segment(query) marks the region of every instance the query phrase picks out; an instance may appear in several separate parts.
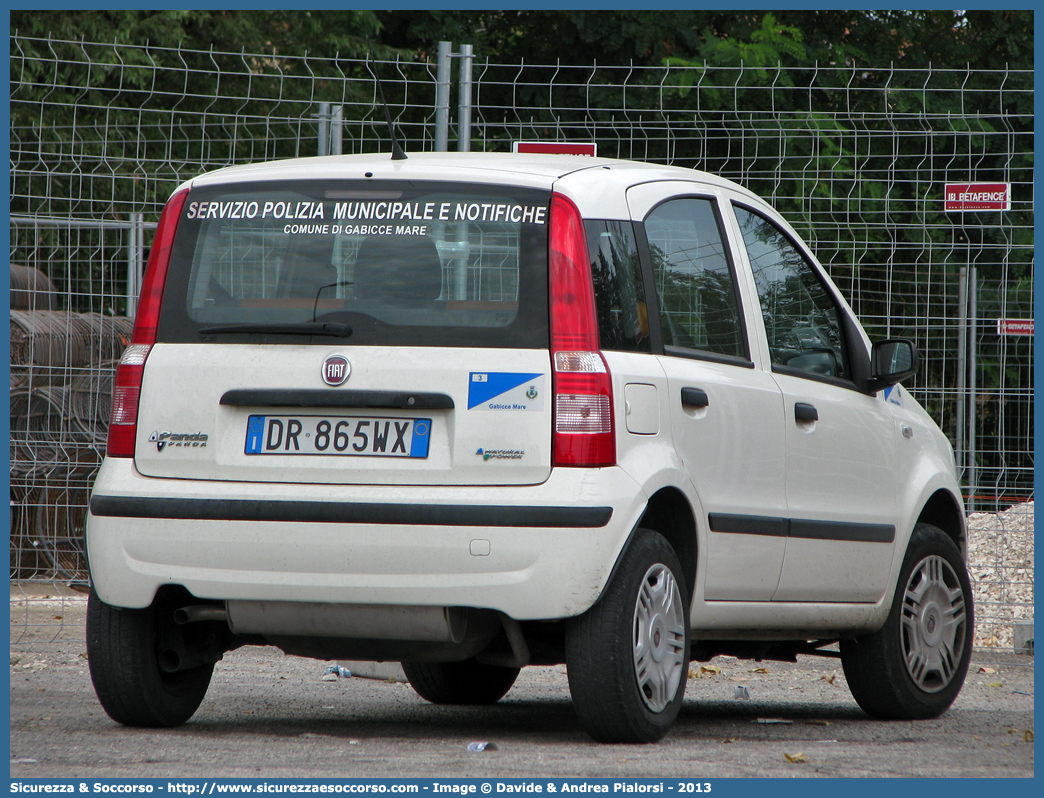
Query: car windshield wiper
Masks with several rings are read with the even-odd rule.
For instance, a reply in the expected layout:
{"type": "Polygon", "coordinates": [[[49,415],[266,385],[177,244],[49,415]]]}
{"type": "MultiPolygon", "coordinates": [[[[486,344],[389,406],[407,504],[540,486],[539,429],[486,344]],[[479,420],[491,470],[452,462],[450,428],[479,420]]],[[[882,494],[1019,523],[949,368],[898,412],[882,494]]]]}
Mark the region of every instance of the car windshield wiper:
{"type": "Polygon", "coordinates": [[[297,323],[246,323],[201,327],[198,332],[204,335],[230,333],[300,335],[321,335],[346,338],[352,334],[352,328],[345,324],[332,322],[301,322],[297,323]]]}

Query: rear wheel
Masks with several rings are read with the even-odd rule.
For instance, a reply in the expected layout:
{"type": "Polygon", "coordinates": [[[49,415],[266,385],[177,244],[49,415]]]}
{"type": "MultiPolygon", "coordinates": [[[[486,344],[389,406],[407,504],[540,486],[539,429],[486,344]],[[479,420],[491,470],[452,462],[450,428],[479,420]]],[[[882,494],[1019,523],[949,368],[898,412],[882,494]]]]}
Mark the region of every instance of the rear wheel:
{"type": "Polygon", "coordinates": [[[673,548],[660,533],[640,528],[605,593],[591,609],[568,624],[566,636],[566,657],[569,684],[574,706],[582,726],[593,739],[603,742],[655,742],[665,735],[680,711],[686,685],[689,657],[688,596],[681,567],[673,548]]]}
{"type": "Polygon", "coordinates": [[[168,673],[160,668],[157,653],[157,643],[161,638],[159,624],[173,624],[173,608],[154,605],[144,609],[117,608],[103,602],[92,589],[88,600],[87,627],[88,662],[92,681],[101,706],[112,719],[127,726],[150,727],[171,727],[180,725],[192,716],[204,698],[212,676],[213,663],[168,673]]]}
{"type": "Polygon", "coordinates": [[[914,530],[897,584],[892,606],[884,627],[876,633],[856,640],[841,642],[841,656],[845,675],[856,701],[865,712],[879,719],[924,719],[937,717],[949,708],[962,687],[969,664],[972,643],[973,613],[971,588],[965,565],[957,546],[941,529],[920,523],[914,530]]]}
{"type": "Polygon", "coordinates": [[[435,704],[464,705],[482,705],[495,703],[508,692],[516,680],[521,669],[489,665],[470,659],[465,661],[447,663],[407,661],[400,663],[413,689],[423,698],[435,704]]]}

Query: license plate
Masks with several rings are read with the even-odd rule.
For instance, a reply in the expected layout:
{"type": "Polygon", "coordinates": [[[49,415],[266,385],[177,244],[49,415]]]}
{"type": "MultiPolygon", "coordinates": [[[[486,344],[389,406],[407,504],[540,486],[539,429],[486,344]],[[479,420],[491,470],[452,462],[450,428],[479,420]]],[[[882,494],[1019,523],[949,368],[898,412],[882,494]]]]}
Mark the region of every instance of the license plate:
{"type": "Polygon", "coordinates": [[[369,416],[274,416],[252,415],[248,418],[245,447],[245,455],[295,455],[372,456],[414,458],[426,458],[428,454],[431,426],[431,419],[373,417],[369,416]]]}

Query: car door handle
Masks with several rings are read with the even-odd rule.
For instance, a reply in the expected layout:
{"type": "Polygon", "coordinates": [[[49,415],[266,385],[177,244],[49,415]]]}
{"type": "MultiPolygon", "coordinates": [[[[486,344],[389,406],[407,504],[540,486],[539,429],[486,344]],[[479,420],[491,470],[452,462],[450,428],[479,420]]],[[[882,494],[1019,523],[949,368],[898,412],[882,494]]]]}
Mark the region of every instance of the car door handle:
{"type": "Polygon", "coordinates": [[[681,399],[683,406],[689,406],[697,408],[704,408],[709,406],[709,398],[706,392],[701,389],[688,387],[681,390],[681,399]]]}
{"type": "Polygon", "coordinates": [[[795,404],[795,417],[798,422],[811,422],[820,420],[816,407],[810,404],[800,402],[795,404]]]}

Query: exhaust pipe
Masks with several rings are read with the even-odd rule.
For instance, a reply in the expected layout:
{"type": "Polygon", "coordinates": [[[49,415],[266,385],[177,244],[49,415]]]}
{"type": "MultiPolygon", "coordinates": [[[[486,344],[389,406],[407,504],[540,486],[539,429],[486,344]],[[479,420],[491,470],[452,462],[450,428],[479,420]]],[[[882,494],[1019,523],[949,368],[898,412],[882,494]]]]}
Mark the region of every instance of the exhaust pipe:
{"type": "Polygon", "coordinates": [[[228,614],[225,608],[217,605],[190,605],[176,610],[173,615],[174,622],[180,625],[194,622],[209,621],[217,621],[228,622],[228,614]]]}

